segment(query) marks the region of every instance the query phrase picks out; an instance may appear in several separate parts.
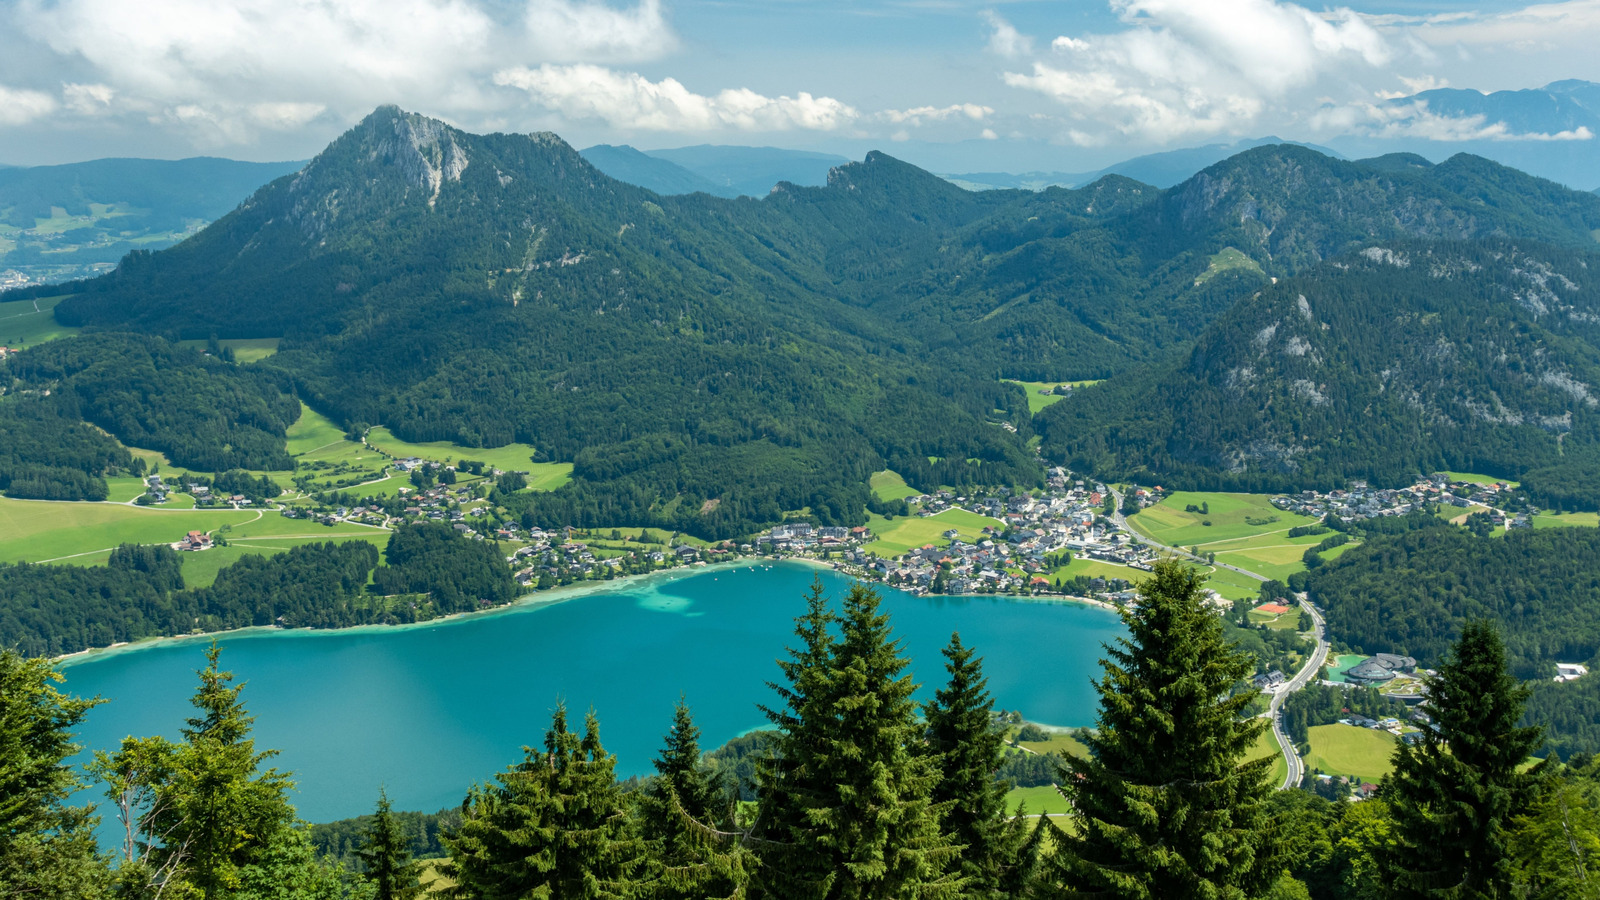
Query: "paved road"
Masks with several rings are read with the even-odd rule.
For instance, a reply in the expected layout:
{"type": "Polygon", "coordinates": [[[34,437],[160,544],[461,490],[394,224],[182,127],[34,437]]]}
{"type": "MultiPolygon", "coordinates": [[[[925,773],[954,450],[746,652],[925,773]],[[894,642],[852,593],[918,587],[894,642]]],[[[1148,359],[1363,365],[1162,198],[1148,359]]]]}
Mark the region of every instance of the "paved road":
{"type": "Polygon", "coordinates": [[[1299,601],[1301,608],[1310,614],[1314,622],[1315,650],[1301,670],[1273,694],[1267,715],[1270,719],[1274,735],[1287,764],[1287,774],[1280,789],[1288,789],[1298,786],[1304,776],[1304,765],[1292,742],[1282,727],[1280,711],[1282,704],[1290,694],[1304,687],[1316,674],[1326,660],[1330,647],[1324,633],[1324,621],[1320,613],[1303,597],[1299,601]]]}
{"type": "MultiPolygon", "coordinates": [[[[1274,735],[1287,765],[1287,773],[1280,790],[1298,786],[1304,774],[1304,765],[1288,736],[1282,729],[1279,711],[1288,695],[1301,689],[1312,680],[1326,660],[1330,647],[1325,637],[1323,618],[1303,596],[1299,601],[1301,607],[1310,614],[1314,622],[1315,650],[1301,670],[1273,694],[1266,716],[1270,718],[1274,735]]],[[[1165,545],[1146,537],[1130,527],[1121,511],[1123,498],[1120,492],[1108,487],[1117,505],[1112,518],[1117,527],[1144,543],[1182,557],[1239,573],[1263,582],[1268,580],[1265,576],[1223,563],[1210,563],[1180,547],[1165,545]]]]}

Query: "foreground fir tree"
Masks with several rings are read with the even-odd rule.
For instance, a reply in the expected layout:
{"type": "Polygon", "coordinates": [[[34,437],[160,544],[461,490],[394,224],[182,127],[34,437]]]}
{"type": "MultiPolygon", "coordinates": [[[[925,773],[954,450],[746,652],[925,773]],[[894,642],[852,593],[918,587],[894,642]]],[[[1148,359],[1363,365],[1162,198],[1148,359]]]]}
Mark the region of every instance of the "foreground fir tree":
{"type": "Polygon", "coordinates": [[[1072,803],[1069,828],[1051,827],[1055,851],[1042,862],[1040,893],[1045,896],[1099,895],[1136,900],[1174,900],[1253,897],[1265,891],[1279,873],[1265,859],[1272,842],[1265,806],[1271,758],[1245,761],[1265,722],[1245,715],[1255,693],[1235,690],[1254,668],[1250,659],[1224,642],[1220,618],[1203,603],[1199,575],[1174,560],[1160,561],[1140,588],[1137,606],[1121,614],[1130,634],[1107,649],[1103,677],[1095,686],[1101,702],[1096,731],[1087,737],[1089,758],[1068,757],[1061,778],[1062,792],[1072,803]]]}
{"type": "Polygon", "coordinates": [[[332,900],[340,895],[339,878],[331,867],[317,860],[286,793],[293,787],[287,774],[260,766],[278,752],[257,750],[251,736],[253,721],[241,699],[243,685],[232,685],[233,673],[220,670],[220,648],[214,643],[206,652],[207,663],[192,701],[199,713],[188,720],[178,743],[161,738],[126,738],[115,754],[97,753],[92,768],[105,784],[123,825],[124,856],[117,874],[119,892],[131,896],[248,900],[268,896],[285,900],[332,900]]]}
{"type": "Polygon", "coordinates": [[[1518,768],[1542,743],[1541,728],[1518,726],[1529,691],[1509,674],[1503,642],[1490,622],[1469,621],[1437,675],[1427,679],[1428,708],[1434,727],[1425,729],[1418,744],[1399,744],[1394,755],[1394,770],[1384,786],[1394,820],[1394,843],[1385,865],[1396,897],[1502,898],[1511,896],[1515,865],[1509,845],[1513,818],[1528,813],[1537,799],[1542,772],[1518,772],[1518,768]]]}
{"type": "Polygon", "coordinates": [[[99,896],[107,882],[107,870],[97,851],[93,830],[98,821],[89,808],[69,806],[67,800],[81,785],[72,767],[63,764],[80,749],[71,740],[71,732],[98,701],[64,696],[53,687],[61,678],[44,659],[26,659],[11,649],[0,651],[0,897],[87,898],[99,896]]]}
{"type": "Polygon", "coordinates": [[[943,652],[950,680],[925,707],[927,749],[940,772],[931,792],[932,801],[945,810],[942,830],[960,849],[960,874],[965,878],[964,897],[991,898],[1014,896],[1026,881],[1032,865],[1031,843],[1022,818],[1008,819],[1006,802],[1009,784],[995,778],[1003,761],[1004,731],[995,724],[993,699],[988,692],[981,659],[954,634],[943,652]]]}
{"type": "Polygon", "coordinates": [[[451,895],[466,900],[521,900],[540,897],[549,900],[608,900],[632,896],[636,874],[643,860],[643,845],[634,832],[615,779],[615,759],[601,747],[597,718],[589,712],[583,737],[568,730],[565,707],[557,707],[542,752],[528,748],[525,761],[497,777],[498,784],[475,787],[463,802],[463,822],[454,835],[444,838],[451,856],[441,873],[456,883],[451,895]]]}
{"type": "Polygon", "coordinates": [[[880,613],[878,592],[858,583],[849,590],[838,618],[839,636],[836,642],[827,631],[832,620],[819,583],[813,586],[797,630],[803,645],[781,664],[789,686],[776,688],[786,708],[767,713],[780,730],[773,763],[762,771],[762,794],[753,846],[762,859],[754,884],[759,895],[790,900],[928,900],[958,896],[962,881],[954,872],[958,849],[940,829],[941,808],[930,796],[938,776],[932,759],[918,749],[924,731],[911,698],[914,689],[899,642],[892,640],[888,616],[880,613]]]}
{"type": "Polygon", "coordinates": [[[412,900],[420,894],[421,887],[418,881],[420,866],[412,860],[409,846],[400,823],[393,815],[385,792],[381,790],[373,820],[365,834],[362,847],[355,854],[364,865],[363,881],[372,886],[372,900],[412,900]]]}
{"type": "Polygon", "coordinates": [[[651,870],[645,895],[662,900],[712,900],[742,896],[747,877],[745,866],[747,853],[733,840],[736,836],[727,829],[732,825],[732,808],[726,794],[700,758],[699,731],[686,704],[680,699],[675,708],[674,723],[659,757],[653,763],[658,775],[642,792],[639,804],[641,834],[649,851],[651,870]]]}

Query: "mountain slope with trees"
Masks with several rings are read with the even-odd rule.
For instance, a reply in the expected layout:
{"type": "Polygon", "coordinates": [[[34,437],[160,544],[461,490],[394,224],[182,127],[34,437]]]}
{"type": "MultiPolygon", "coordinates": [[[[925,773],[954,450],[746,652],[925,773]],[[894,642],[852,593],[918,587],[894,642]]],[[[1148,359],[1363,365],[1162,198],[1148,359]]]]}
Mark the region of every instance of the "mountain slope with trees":
{"type": "Polygon", "coordinates": [[[1539,502],[1592,503],[1594,456],[1600,437],[1600,291],[1594,253],[1535,244],[1486,241],[1374,246],[1327,263],[1244,298],[1200,335],[1192,350],[1155,370],[1130,374],[1084,391],[1044,411],[1039,422],[1047,453],[1101,474],[1202,487],[1283,490],[1335,487],[1354,477],[1393,487],[1420,473],[1449,469],[1514,477],[1537,470],[1531,489],[1539,502]]]}
{"type": "MultiPolygon", "coordinates": [[[[175,337],[282,337],[279,353],[258,364],[341,424],[383,423],[404,439],[490,446],[526,441],[545,459],[574,462],[573,483],[520,509],[544,525],[650,524],[718,538],[744,534],[793,510],[810,509],[826,522],[861,522],[868,473],[892,467],[920,489],[975,483],[1035,484],[1025,396],[996,377],[1067,380],[1121,375],[1170,357],[1252,291],[1279,298],[1269,281],[1302,272],[1323,279],[1327,260],[1371,241],[1542,241],[1564,253],[1593,243],[1600,201],[1480,160],[1461,157],[1431,168],[1345,162],[1293,145],[1260,146],[1215,165],[1167,192],[1113,175],[1078,190],[968,192],[880,152],[832,170],[824,187],[779,184],[764,200],[659,195],[605,176],[554,135],[471,135],[424,117],[380,108],[297,173],[265,186],[238,209],[179,246],[157,254],[131,253],[113,274],[72,285],[55,315],[65,323],[100,329],[129,328],[175,337]]],[[[1515,465],[1555,464],[1546,445],[1515,465]]],[[[1215,459],[1180,459],[1214,469],[1215,459]]]]}

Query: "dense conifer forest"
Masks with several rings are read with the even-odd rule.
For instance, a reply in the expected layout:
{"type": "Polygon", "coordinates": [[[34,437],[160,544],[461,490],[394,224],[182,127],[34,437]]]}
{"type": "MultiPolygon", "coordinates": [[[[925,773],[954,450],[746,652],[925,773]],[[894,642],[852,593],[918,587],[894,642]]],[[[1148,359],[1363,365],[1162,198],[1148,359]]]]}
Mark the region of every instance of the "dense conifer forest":
{"type": "Polygon", "coordinates": [[[516,584],[495,545],[459,536],[446,525],[401,526],[389,539],[387,563],[380,565],[379,551],[365,540],[306,544],[273,556],[247,555],[223,569],[212,586],[185,589],[177,553],[166,546],[122,546],[113,551],[106,566],[0,564],[0,645],[33,656],[54,656],[136,639],[259,626],[330,628],[364,624],[399,624],[505,604],[516,597],[516,584]]]}
{"type": "MultiPolygon", "coordinates": [[[[278,354],[236,369],[148,339],[95,335],[31,350],[10,368],[22,388],[70,390],[78,414],[122,439],[202,470],[285,468],[280,435],[301,397],[345,426],[382,422],[405,440],[534,445],[536,459],[574,463],[573,482],[551,494],[524,498],[519,511],[543,526],[641,523],[718,539],[742,535],[800,508],[829,524],[863,522],[867,474],[891,467],[915,487],[1038,483],[1025,395],[1000,379],[1111,379],[1041,414],[1045,453],[1105,476],[1151,476],[1192,487],[1322,487],[1353,476],[1388,482],[1444,466],[1518,475],[1548,504],[1589,505],[1595,417],[1586,398],[1596,375],[1589,266],[1600,200],[1466,155],[1435,166],[1342,161],[1291,145],[1256,147],[1165,191],[1113,176],[1077,190],[970,192],[879,152],[834,170],[826,187],[780,186],[764,200],[659,195],[606,178],[554,135],[474,135],[385,107],[345,134],[297,174],[267,184],[237,210],[174,249],[129,255],[113,274],[68,286],[55,315],[68,324],[185,338],[282,337],[278,354]]],[[[23,480],[23,490],[93,494],[95,470],[65,465],[23,480]]]]}

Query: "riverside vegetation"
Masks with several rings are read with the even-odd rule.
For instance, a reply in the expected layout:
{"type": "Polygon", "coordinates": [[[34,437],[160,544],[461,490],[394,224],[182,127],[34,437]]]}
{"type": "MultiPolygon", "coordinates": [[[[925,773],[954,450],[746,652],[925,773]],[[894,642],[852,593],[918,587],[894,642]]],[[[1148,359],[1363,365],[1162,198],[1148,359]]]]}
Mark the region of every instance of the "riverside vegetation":
{"type": "Polygon", "coordinates": [[[1436,727],[1414,745],[1400,745],[1377,800],[1334,804],[1302,791],[1271,791],[1266,760],[1246,761],[1265,722],[1241,715],[1251,695],[1237,687],[1252,665],[1228,646],[1192,572],[1163,561],[1142,588],[1139,608],[1123,613],[1129,635],[1107,650],[1089,756],[1069,758],[1057,777],[1071,810],[1059,819],[1005,814],[1001,733],[977,655],[954,635],[945,653],[948,682],[920,712],[911,700],[912,676],[874,590],[858,584],[835,607],[816,585],[807,596],[767,714],[775,728],[750,755],[752,780],[736,786],[712,774],[687,705],[680,702],[651,779],[619,785],[593,710],[575,730],[562,707],[524,761],[469,790],[459,812],[431,819],[393,812],[384,798],[356,832],[307,828],[287,800],[292,775],[266,767],[274,753],[256,747],[242,693],[212,647],[180,739],[130,737],[89,765],[119,823],[117,849],[102,854],[92,837],[96,813],[70,802],[81,778],[71,765],[71,731],[97,702],[59,694],[48,662],[0,653],[0,784],[9,803],[0,808],[0,886],[10,897],[415,898],[425,890],[413,849],[445,851],[429,868],[428,893],[463,898],[796,898],[1062,897],[1093,893],[1142,898],[1579,897],[1596,875],[1593,850],[1600,846],[1600,769],[1590,759],[1522,766],[1540,744],[1539,728],[1516,725],[1527,692],[1509,674],[1504,650],[1493,627],[1471,622],[1431,682],[1436,727]]]}

